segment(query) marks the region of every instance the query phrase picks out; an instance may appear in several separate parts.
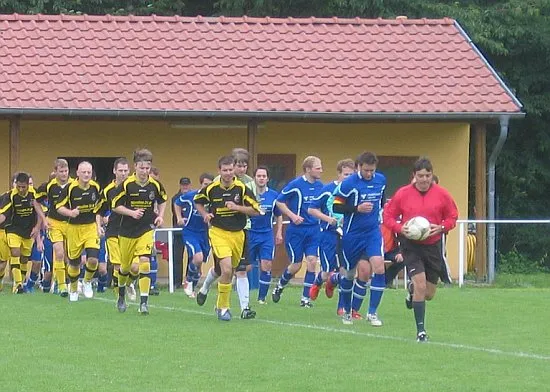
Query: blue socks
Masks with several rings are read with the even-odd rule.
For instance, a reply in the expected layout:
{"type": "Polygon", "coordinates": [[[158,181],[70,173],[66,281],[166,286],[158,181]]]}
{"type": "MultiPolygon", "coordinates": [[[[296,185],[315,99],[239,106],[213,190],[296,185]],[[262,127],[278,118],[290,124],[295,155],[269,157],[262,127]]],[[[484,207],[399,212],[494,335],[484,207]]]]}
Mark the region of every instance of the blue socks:
{"type": "Polygon", "coordinates": [[[97,292],[101,293],[105,292],[106,286],[107,288],[108,278],[108,274],[106,273],[104,274],[99,274],[98,279],[98,281],[97,292]]]}
{"type": "Polygon", "coordinates": [[[307,271],[305,275],[304,280],[303,294],[303,298],[305,298],[309,299],[310,297],[309,293],[310,289],[314,282],[315,278],[315,272],[311,272],[307,271]]]}
{"type": "Polygon", "coordinates": [[[354,281],[350,280],[343,276],[340,281],[340,299],[342,306],[347,313],[351,312],[352,289],[354,281]]]}
{"type": "Polygon", "coordinates": [[[317,286],[322,286],[323,282],[322,276],[322,272],[319,272],[315,278],[313,284],[317,286]]]}
{"type": "Polygon", "coordinates": [[[289,282],[292,279],[293,275],[287,270],[289,269],[285,269],[279,281],[279,285],[282,287],[285,287],[289,282]]]}
{"type": "Polygon", "coordinates": [[[271,271],[261,271],[259,279],[259,283],[258,300],[260,300],[265,301],[271,282],[271,271]]]}
{"type": "Polygon", "coordinates": [[[353,287],[352,310],[359,312],[360,309],[367,291],[367,282],[357,279],[356,279],[353,287]]]}
{"type": "Polygon", "coordinates": [[[31,271],[29,278],[27,281],[25,286],[26,290],[30,292],[33,291],[34,287],[35,284],[38,279],[38,273],[31,271]]]}
{"type": "Polygon", "coordinates": [[[156,255],[152,255],[150,258],[150,268],[149,277],[151,281],[150,286],[155,288],[157,279],[158,264],[156,255]]]}
{"type": "Polygon", "coordinates": [[[370,295],[369,308],[368,313],[373,314],[377,312],[377,309],[381,301],[382,297],[385,287],[385,274],[374,274],[374,277],[372,278],[370,290],[370,295]]]}

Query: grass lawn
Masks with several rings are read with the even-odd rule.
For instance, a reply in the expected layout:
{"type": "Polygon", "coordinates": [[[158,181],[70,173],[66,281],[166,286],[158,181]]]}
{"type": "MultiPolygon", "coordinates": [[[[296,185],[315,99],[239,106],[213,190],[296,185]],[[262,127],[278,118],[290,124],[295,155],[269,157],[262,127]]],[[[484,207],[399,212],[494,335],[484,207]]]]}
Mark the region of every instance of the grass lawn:
{"type": "MultiPolygon", "coordinates": [[[[550,384],[550,330],[548,326],[550,289],[530,288],[507,289],[491,288],[443,288],[427,307],[427,328],[431,341],[426,344],[416,343],[413,315],[404,305],[404,290],[386,290],[379,313],[385,324],[382,328],[373,328],[364,321],[345,327],[335,315],[335,299],[329,300],[320,295],[313,310],[298,307],[301,290],[289,286],[285,291],[280,303],[254,307],[258,312],[257,320],[241,320],[236,316],[230,323],[218,321],[214,315],[215,292],[211,293],[204,307],[200,307],[181,292],[171,295],[166,292],[151,298],[151,314],[147,317],[139,315],[135,304],[124,314],[117,313],[112,292],[99,295],[94,299],[71,303],[59,297],[40,293],[13,295],[6,291],[0,294],[0,312],[3,322],[0,334],[3,344],[0,360],[0,384],[5,391],[260,391],[334,391],[340,389],[347,391],[511,391],[546,390],[550,384]]],[[[233,315],[239,316],[237,294],[233,293],[233,315]]]]}

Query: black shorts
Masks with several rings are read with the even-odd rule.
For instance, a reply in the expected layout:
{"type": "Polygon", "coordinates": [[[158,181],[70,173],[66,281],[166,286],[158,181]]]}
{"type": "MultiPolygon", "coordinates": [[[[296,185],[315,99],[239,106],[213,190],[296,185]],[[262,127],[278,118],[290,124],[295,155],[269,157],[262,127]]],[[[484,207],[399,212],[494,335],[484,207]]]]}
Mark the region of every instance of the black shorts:
{"type": "Polygon", "coordinates": [[[427,281],[433,284],[437,284],[440,277],[441,265],[444,259],[443,258],[441,242],[429,245],[416,243],[405,238],[400,238],[401,248],[404,262],[407,268],[407,272],[410,277],[420,273],[425,272],[427,281]]]}
{"type": "Polygon", "coordinates": [[[248,266],[250,265],[250,260],[246,257],[248,254],[248,248],[249,250],[248,243],[248,231],[244,229],[245,237],[243,251],[240,262],[239,263],[235,270],[237,272],[242,271],[246,271],[248,266]]]}

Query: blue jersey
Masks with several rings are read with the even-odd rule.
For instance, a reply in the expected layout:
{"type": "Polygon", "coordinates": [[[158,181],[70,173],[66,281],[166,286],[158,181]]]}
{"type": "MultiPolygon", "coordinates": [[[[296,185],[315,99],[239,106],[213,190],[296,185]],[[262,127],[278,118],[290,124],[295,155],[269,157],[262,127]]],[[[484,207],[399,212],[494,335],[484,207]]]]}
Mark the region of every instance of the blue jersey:
{"type": "Polygon", "coordinates": [[[180,206],[182,210],[182,216],[184,219],[184,231],[189,230],[195,232],[207,232],[207,226],[202,217],[195,207],[194,198],[198,191],[199,190],[191,190],[181,195],[175,201],[176,205],[180,206]]]}
{"type": "MultiPolygon", "coordinates": [[[[324,214],[330,216],[334,216],[331,206],[332,204],[328,202],[333,200],[333,194],[338,184],[334,181],[329,183],[322,188],[321,193],[311,202],[310,208],[315,208],[320,210],[324,214]]],[[[335,231],[338,226],[331,225],[326,222],[321,221],[321,229],[324,231],[335,231]]]]}
{"type": "Polygon", "coordinates": [[[343,181],[336,193],[334,204],[339,203],[355,207],[365,202],[370,202],[374,205],[371,213],[362,213],[356,212],[344,214],[344,219],[343,228],[344,234],[348,233],[355,234],[362,234],[379,226],[381,221],[382,205],[386,183],[385,175],[375,172],[372,178],[369,180],[364,179],[359,173],[354,174],[343,181]]]}
{"type": "Polygon", "coordinates": [[[266,191],[262,194],[257,194],[257,200],[265,214],[263,215],[254,216],[250,218],[251,224],[249,231],[254,232],[268,232],[272,231],[273,225],[273,216],[279,217],[281,213],[275,204],[278,194],[276,191],[266,188],[266,191]]]}
{"type": "MultiPolygon", "coordinates": [[[[281,192],[277,198],[278,202],[286,203],[287,207],[295,214],[300,216],[305,220],[298,226],[306,226],[319,225],[319,220],[309,214],[307,210],[310,206],[312,201],[319,195],[323,186],[322,181],[316,180],[313,184],[306,180],[305,176],[300,176],[288,183],[281,192]]],[[[294,226],[292,222],[289,225],[294,226]]]]}

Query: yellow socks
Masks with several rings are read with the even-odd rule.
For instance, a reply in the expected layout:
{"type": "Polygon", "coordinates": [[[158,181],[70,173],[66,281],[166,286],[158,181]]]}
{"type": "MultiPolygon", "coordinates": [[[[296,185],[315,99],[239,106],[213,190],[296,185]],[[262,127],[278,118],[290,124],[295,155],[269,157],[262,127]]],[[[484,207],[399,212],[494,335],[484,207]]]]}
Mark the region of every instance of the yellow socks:
{"type": "Polygon", "coordinates": [[[227,284],[223,284],[218,282],[218,292],[217,303],[216,307],[219,309],[229,309],[230,307],[230,298],[232,286],[231,283],[227,284]]]}

